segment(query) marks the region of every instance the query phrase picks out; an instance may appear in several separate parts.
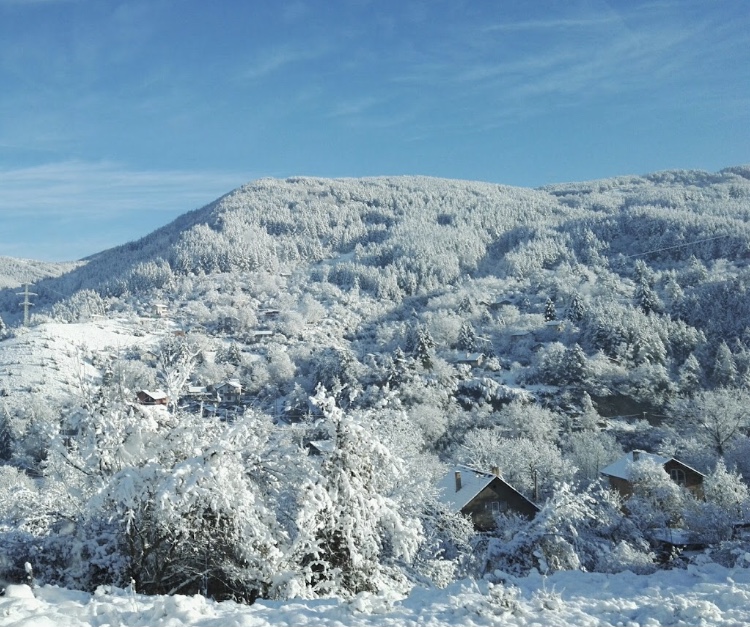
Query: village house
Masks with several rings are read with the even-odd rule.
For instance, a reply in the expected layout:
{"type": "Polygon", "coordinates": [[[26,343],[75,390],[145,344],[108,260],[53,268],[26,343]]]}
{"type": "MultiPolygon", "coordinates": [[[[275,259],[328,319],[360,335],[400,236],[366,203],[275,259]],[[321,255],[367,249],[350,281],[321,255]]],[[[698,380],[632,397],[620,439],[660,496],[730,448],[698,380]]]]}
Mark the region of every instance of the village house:
{"type": "Polygon", "coordinates": [[[270,329],[256,329],[250,332],[248,339],[254,342],[259,342],[259,341],[271,338],[274,334],[274,331],[270,329]]]}
{"type": "Polygon", "coordinates": [[[157,391],[139,390],[136,395],[138,403],[142,405],[168,405],[168,397],[166,393],[162,391],[157,391]]]}
{"type": "Polygon", "coordinates": [[[454,363],[459,364],[469,365],[471,367],[480,367],[484,361],[485,357],[484,353],[478,352],[474,352],[472,353],[468,353],[460,354],[455,358],[454,363]]]}
{"type": "Polygon", "coordinates": [[[471,516],[476,531],[490,531],[496,528],[495,516],[500,513],[513,512],[531,519],[540,511],[539,507],[516,490],[500,477],[498,469],[494,468],[490,473],[477,470],[468,466],[459,465],[452,468],[438,484],[439,499],[453,511],[471,516]]]}
{"type": "Polygon", "coordinates": [[[212,390],[218,397],[220,403],[241,403],[242,387],[238,380],[228,380],[212,386],[212,390]]]}
{"type": "Polygon", "coordinates": [[[674,482],[688,490],[699,498],[703,498],[703,481],[705,477],[703,474],[680,461],[674,458],[666,457],[638,450],[633,450],[600,471],[607,477],[612,488],[617,490],[624,497],[632,496],[633,490],[631,475],[632,465],[640,461],[649,460],[664,468],[674,482]]]}

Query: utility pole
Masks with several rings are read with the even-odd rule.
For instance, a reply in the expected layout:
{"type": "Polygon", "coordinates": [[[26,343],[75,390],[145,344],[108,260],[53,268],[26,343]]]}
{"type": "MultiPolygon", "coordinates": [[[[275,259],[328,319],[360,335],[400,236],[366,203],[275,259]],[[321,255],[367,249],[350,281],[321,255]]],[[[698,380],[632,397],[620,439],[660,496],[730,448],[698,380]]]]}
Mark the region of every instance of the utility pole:
{"type": "Polygon", "coordinates": [[[32,304],[29,298],[31,296],[37,296],[38,294],[29,291],[30,284],[28,283],[24,284],[25,290],[16,294],[25,298],[21,304],[24,308],[24,326],[27,327],[29,326],[29,308],[34,305],[32,304]]]}

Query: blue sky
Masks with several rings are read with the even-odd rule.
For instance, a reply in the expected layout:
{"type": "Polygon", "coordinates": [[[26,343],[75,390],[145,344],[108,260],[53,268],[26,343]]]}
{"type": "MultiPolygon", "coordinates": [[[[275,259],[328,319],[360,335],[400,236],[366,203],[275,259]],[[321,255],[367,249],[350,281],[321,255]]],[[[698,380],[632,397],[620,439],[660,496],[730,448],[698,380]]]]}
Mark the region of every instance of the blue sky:
{"type": "Polygon", "coordinates": [[[0,255],[50,260],[76,259],[138,237],[248,181],[265,176],[308,175],[334,177],[418,174],[529,186],[675,168],[716,170],[750,161],[750,12],[746,0],[582,1],[528,0],[218,0],[0,0],[0,255]]]}

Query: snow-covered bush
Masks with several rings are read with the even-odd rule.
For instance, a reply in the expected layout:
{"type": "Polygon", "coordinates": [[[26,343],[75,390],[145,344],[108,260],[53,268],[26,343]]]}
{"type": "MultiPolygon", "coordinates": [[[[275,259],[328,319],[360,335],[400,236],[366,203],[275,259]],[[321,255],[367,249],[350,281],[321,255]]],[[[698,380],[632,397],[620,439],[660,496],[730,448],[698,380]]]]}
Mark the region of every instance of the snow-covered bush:
{"type": "Polygon", "coordinates": [[[488,571],[498,570],[518,575],[527,573],[533,569],[545,574],[561,570],[602,570],[613,572],[640,564],[644,569],[652,558],[640,534],[621,512],[619,498],[596,483],[583,492],[575,492],[570,484],[559,484],[554,493],[534,519],[517,528],[509,541],[497,539],[489,543],[486,558],[488,571]]]}

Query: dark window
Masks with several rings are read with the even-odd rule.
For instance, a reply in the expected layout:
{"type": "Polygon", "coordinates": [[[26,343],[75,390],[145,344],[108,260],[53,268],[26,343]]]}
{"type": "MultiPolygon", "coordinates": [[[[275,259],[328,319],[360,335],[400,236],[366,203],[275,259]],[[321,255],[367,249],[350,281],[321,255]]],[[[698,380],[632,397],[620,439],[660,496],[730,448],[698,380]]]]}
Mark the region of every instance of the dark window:
{"type": "Polygon", "coordinates": [[[684,470],[678,468],[674,468],[670,470],[670,476],[673,481],[679,485],[682,486],[686,485],[686,476],[684,470]]]}

